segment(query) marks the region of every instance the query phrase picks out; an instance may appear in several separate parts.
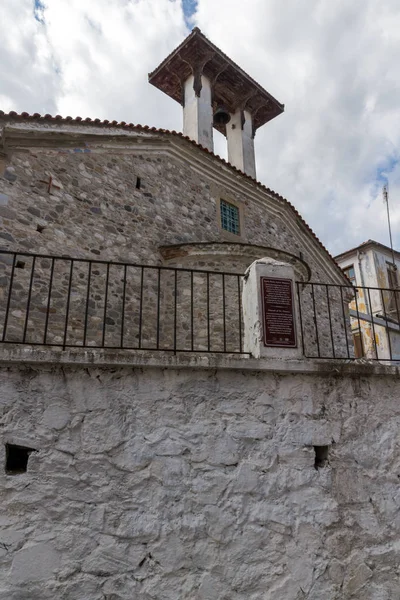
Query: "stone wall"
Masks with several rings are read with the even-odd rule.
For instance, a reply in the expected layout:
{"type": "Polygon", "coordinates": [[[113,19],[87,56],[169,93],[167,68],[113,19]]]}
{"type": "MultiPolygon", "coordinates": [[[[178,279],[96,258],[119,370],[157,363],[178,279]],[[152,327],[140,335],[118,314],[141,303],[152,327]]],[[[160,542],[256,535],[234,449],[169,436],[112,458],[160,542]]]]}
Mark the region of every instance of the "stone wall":
{"type": "Polygon", "coordinates": [[[203,370],[176,367],[171,369],[110,366],[51,366],[51,353],[42,364],[9,365],[3,360],[0,388],[2,466],[5,460],[5,443],[31,448],[26,474],[7,474],[1,468],[0,600],[130,600],[137,597],[146,600],[347,600],[392,600],[398,596],[400,539],[399,504],[399,377],[394,369],[333,366],[332,371],[320,364],[296,373],[283,363],[280,374],[261,364],[257,370],[244,370],[246,361],[216,363],[203,370]]]}
{"type": "MultiPolygon", "coordinates": [[[[85,128],[70,128],[69,137],[75,131],[77,148],[66,147],[62,125],[46,131],[56,148],[46,148],[46,142],[35,141],[40,131],[32,124],[29,136],[18,142],[0,168],[0,215],[2,227],[2,247],[46,254],[67,254],[73,257],[97,258],[149,264],[163,264],[159,248],[174,244],[230,241],[280,249],[302,258],[309,265],[313,281],[325,281],[332,278],[332,262],[292,210],[283,201],[278,201],[251,182],[237,175],[217,161],[209,158],[209,173],[206,165],[199,165],[205,153],[189,144],[190,156],[182,149],[179,155],[167,147],[157,149],[157,138],[134,136],[116,141],[112,131],[106,140],[102,129],[97,143],[89,128],[85,139],[85,128]],[[237,203],[243,214],[243,230],[238,237],[222,230],[218,218],[218,202],[221,197],[237,203]],[[154,149],[145,148],[141,154],[137,142],[153,142],[154,149]]],[[[206,259],[195,264],[199,267],[208,266],[206,259]]]]}
{"type": "MultiPolygon", "coordinates": [[[[112,138],[92,141],[83,148],[67,148],[62,129],[52,131],[54,148],[46,147],[45,142],[35,141],[38,132],[32,124],[29,142],[17,141],[4,162],[0,176],[0,248],[49,255],[161,265],[241,273],[257,258],[282,254],[315,281],[330,281],[332,265],[326,254],[316,250],[317,244],[299,221],[290,221],[284,209],[276,206],[277,201],[242,178],[239,185],[227,167],[219,180],[211,170],[209,176],[199,172],[194,157],[192,162],[156,148],[141,152],[126,140],[117,142],[112,138]],[[236,202],[243,214],[241,236],[234,236],[220,228],[218,204],[221,197],[236,202]]],[[[161,301],[161,338],[157,339],[157,271],[145,281],[143,330],[139,333],[140,270],[130,266],[125,277],[123,266],[110,268],[109,279],[104,264],[93,265],[88,298],[88,264],[75,262],[72,277],[72,293],[68,300],[70,263],[57,260],[50,302],[48,296],[52,262],[47,259],[36,260],[32,295],[29,296],[32,259],[21,254],[17,260],[25,269],[16,269],[6,340],[39,343],[45,338],[48,343],[88,345],[120,346],[123,330],[125,347],[175,348],[190,350],[192,346],[191,331],[192,326],[190,276],[183,273],[178,282],[180,297],[176,299],[180,329],[174,341],[175,307],[174,272],[165,272],[161,286],[166,295],[161,301]],[[122,306],[126,300],[126,315],[122,318],[122,306]],[[107,303],[105,307],[105,291],[108,280],[107,303]],[[85,320],[86,306],[90,317],[85,320]],[[27,320],[28,299],[30,308],[27,320]]],[[[194,349],[201,351],[209,349],[241,351],[237,310],[239,305],[237,280],[226,278],[225,311],[228,321],[223,327],[223,282],[213,275],[210,282],[210,308],[207,307],[207,284],[198,274],[194,294],[196,305],[194,311],[194,349]]],[[[3,300],[0,315],[0,336],[3,331],[11,271],[10,258],[0,254],[0,296],[3,300]]],[[[309,326],[305,315],[307,342],[315,349],[312,317],[309,326]]],[[[338,319],[335,334],[337,346],[343,348],[343,327],[338,319]]],[[[319,328],[329,345],[329,322],[319,328]]],[[[336,312],[341,314],[342,308],[339,303],[336,312]]]]}

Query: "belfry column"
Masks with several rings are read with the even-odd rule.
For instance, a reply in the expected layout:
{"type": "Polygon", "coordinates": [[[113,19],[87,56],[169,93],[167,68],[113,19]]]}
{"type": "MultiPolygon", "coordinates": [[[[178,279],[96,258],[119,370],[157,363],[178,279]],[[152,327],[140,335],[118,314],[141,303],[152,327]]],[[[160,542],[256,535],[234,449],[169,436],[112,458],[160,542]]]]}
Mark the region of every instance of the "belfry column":
{"type": "Polygon", "coordinates": [[[254,142],[254,135],[251,114],[246,110],[237,110],[231,117],[230,121],[226,126],[226,131],[228,150],[228,161],[233,165],[251,177],[256,178],[254,142]]]}
{"type": "Polygon", "coordinates": [[[212,152],[213,150],[213,121],[212,98],[211,86],[210,82],[205,76],[201,75],[196,76],[192,75],[184,83],[183,131],[184,135],[195,141],[212,152]]]}

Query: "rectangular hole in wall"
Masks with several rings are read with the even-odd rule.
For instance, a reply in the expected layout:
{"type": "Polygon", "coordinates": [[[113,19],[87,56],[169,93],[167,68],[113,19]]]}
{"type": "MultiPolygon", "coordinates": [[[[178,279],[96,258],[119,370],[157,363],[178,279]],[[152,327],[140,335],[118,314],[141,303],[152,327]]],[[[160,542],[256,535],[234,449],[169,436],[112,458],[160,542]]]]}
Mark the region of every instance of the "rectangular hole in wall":
{"type": "Polygon", "coordinates": [[[329,446],[314,446],[315,456],[315,461],[314,465],[317,470],[324,467],[328,464],[328,458],[329,446]]]}
{"type": "Polygon", "coordinates": [[[34,449],[22,446],[10,444],[6,444],[6,462],[5,469],[7,474],[11,475],[15,475],[25,473],[27,470],[28,460],[31,453],[35,451],[34,449]]]}
{"type": "Polygon", "coordinates": [[[136,189],[140,189],[141,185],[141,179],[142,178],[138,177],[136,179],[136,189]]]}

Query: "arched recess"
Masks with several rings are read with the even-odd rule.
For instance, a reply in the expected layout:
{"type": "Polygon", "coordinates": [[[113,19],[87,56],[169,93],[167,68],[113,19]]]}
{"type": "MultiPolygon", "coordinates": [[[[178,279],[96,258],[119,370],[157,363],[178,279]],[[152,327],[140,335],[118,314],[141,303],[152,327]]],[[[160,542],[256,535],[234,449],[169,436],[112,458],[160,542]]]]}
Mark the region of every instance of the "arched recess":
{"type": "Polygon", "coordinates": [[[201,242],[199,243],[188,243],[160,246],[159,251],[163,259],[164,265],[168,266],[215,271],[222,271],[234,273],[243,273],[255,260],[268,257],[273,259],[291,264],[295,271],[299,281],[308,281],[311,276],[311,269],[304,260],[286,251],[274,248],[247,244],[223,242],[201,242]]]}

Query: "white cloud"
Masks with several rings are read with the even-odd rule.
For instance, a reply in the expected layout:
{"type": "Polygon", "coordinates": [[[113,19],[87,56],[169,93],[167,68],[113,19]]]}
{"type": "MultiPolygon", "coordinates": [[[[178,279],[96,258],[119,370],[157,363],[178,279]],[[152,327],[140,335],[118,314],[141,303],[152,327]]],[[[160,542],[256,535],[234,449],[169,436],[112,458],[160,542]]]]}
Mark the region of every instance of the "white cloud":
{"type": "MultiPolygon", "coordinates": [[[[208,37],[286,106],[285,113],[258,131],[256,138],[258,179],[285,196],[296,206],[330,250],[335,253],[371,237],[387,243],[386,215],[381,198],[381,177],[388,173],[396,246],[400,248],[400,133],[399,122],[400,90],[397,61],[400,51],[400,7],[397,0],[336,0],[332,2],[317,0],[199,0],[194,21],[208,37]]],[[[182,115],[179,106],[147,83],[147,75],[188,34],[179,0],[47,0],[39,15],[44,24],[34,18],[33,0],[4,0],[0,28],[0,109],[123,120],[175,129],[181,129],[182,115]]],[[[216,142],[216,151],[226,153],[220,137],[216,142]]]]}
{"type": "MultiPolygon", "coordinates": [[[[46,38],[46,31],[33,16],[33,3],[27,0],[7,1],[3,3],[0,24],[0,50],[1,54],[0,67],[0,94],[10,99],[14,110],[21,111],[35,111],[39,109],[53,112],[56,108],[55,96],[56,84],[50,46],[46,38]]],[[[10,109],[10,102],[6,102],[6,109],[10,109]]]]}

